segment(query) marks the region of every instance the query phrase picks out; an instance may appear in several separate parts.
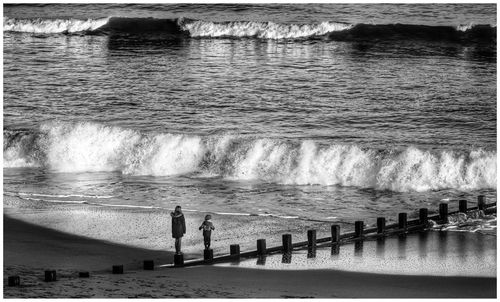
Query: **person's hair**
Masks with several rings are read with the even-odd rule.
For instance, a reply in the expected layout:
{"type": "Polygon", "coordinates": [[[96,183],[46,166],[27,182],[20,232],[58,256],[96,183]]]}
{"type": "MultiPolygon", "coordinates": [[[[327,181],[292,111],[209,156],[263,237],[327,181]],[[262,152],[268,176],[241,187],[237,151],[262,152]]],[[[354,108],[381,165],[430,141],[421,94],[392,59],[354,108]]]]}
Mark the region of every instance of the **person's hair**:
{"type": "Polygon", "coordinates": [[[180,207],[179,205],[175,207],[175,211],[178,212],[182,211],[181,210],[181,205],[180,207]]]}

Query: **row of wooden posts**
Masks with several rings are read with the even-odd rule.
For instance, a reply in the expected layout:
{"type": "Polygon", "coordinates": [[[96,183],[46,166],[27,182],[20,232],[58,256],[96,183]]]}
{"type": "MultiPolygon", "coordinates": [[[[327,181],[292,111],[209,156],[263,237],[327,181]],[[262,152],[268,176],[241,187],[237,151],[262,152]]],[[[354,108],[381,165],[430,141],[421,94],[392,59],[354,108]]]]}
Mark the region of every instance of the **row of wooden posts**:
{"type": "MultiPolygon", "coordinates": [[[[366,229],[363,221],[355,221],[354,226],[354,232],[340,234],[340,225],[331,225],[331,236],[323,238],[317,239],[316,230],[307,230],[307,241],[292,243],[292,234],[282,234],[282,245],[277,247],[267,248],[265,239],[257,239],[257,250],[240,253],[240,245],[236,244],[230,245],[230,251],[229,255],[221,256],[214,258],[212,249],[204,249],[204,259],[191,261],[184,263],[183,255],[174,255],[174,265],[161,265],[158,267],[181,267],[205,264],[212,264],[218,262],[237,261],[242,257],[259,257],[278,252],[283,252],[284,255],[290,254],[294,248],[299,248],[306,247],[310,250],[314,250],[318,247],[323,246],[331,246],[333,251],[338,252],[338,246],[351,242],[358,242],[366,239],[375,238],[380,238],[396,234],[403,234],[426,229],[428,226],[428,221],[433,220],[442,223],[447,223],[449,215],[460,213],[467,213],[468,211],[479,210],[485,211],[490,208],[495,207],[497,203],[486,204],[485,196],[479,194],[476,207],[468,208],[468,204],[467,200],[459,200],[459,210],[454,212],[448,212],[448,203],[443,203],[439,204],[439,214],[430,216],[427,208],[423,208],[419,209],[419,216],[417,219],[408,221],[408,214],[403,212],[398,214],[398,222],[396,223],[387,225],[384,217],[377,218],[376,227],[366,229]]],[[[56,270],[46,270],[44,281],[48,282],[57,281],[56,270]]],[[[20,276],[8,276],[8,286],[20,286],[20,276]]],[[[155,266],[153,260],[144,260],[143,265],[143,270],[154,270],[155,266]]],[[[112,274],[123,274],[124,270],[123,265],[112,265],[112,274]]],[[[79,278],[90,278],[89,271],[79,272],[79,278]]]]}
{"type": "Polygon", "coordinates": [[[316,230],[307,230],[307,241],[292,243],[292,234],[282,234],[282,246],[267,248],[265,239],[258,239],[256,244],[257,250],[241,253],[239,244],[230,244],[230,254],[214,258],[213,255],[213,250],[204,250],[204,259],[191,261],[184,263],[183,255],[174,255],[174,267],[191,266],[205,264],[212,264],[218,262],[223,262],[239,260],[242,257],[257,257],[278,252],[291,253],[294,248],[298,248],[307,247],[310,251],[320,246],[329,246],[336,247],[338,253],[338,246],[346,243],[360,241],[366,239],[383,237],[398,234],[404,234],[425,229],[428,227],[428,221],[431,220],[441,223],[447,223],[449,215],[476,210],[484,210],[496,206],[496,203],[486,204],[486,199],[484,195],[479,195],[477,199],[477,206],[469,208],[467,200],[459,200],[459,211],[449,212],[447,203],[439,203],[439,213],[430,217],[428,208],[419,208],[419,215],[417,219],[408,221],[408,214],[405,212],[398,214],[398,223],[386,224],[386,217],[378,217],[376,223],[376,227],[366,229],[363,221],[355,221],[354,226],[354,232],[340,234],[340,225],[331,225],[331,236],[324,238],[317,239],[316,230]]]}

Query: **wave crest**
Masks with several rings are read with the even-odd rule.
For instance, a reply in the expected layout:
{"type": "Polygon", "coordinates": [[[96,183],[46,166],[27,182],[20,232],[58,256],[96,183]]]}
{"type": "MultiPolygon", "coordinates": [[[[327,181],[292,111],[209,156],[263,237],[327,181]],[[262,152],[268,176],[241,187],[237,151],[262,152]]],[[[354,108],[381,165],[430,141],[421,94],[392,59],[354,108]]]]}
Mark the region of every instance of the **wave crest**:
{"type": "Polygon", "coordinates": [[[37,132],[20,132],[4,131],[4,167],[42,167],[61,172],[119,171],[125,174],[158,176],[188,174],[211,175],[236,180],[248,180],[297,185],[338,185],[396,191],[423,191],[444,189],[471,190],[489,188],[496,189],[496,152],[479,149],[466,152],[444,150],[432,151],[411,147],[401,150],[376,150],[353,145],[334,144],[323,146],[311,140],[292,142],[275,139],[248,138],[235,135],[210,136],[206,137],[164,133],[142,133],[132,130],[92,123],[65,123],[53,122],[43,124],[37,132]]]}
{"type": "Polygon", "coordinates": [[[81,20],[75,19],[19,19],[4,17],[4,31],[24,32],[42,34],[67,33],[65,34],[80,33],[119,35],[131,38],[138,37],[143,39],[147,37],[170,39],[191,37],[206,38],[250,38],[280,40],[285,39],[316,39],[321,36],[324,40],[339,41],[415,41],[462,43],[483,43],[492,45],[496,43],[496,26],[475,24],[452,26],[437,26],[402,24],[351,24],[325,21],[320,23],[304,24],[282,24],[271,22],[239,21],[221,22],[215,22],[183,18],[173,19],[139,18],[111,17],[96,19],[81,20]]]}
{"type": "Polygon", "coordinates": [[[353,26],[348,24],[329,22],[323,22],[319,24],[279,24],[272,22],[251,22],[241,21],[220,23],[203,21],[182,22],[182,28],[190,33],[191,37],[254,37],[262,39],[293,39],[317,36],[321,36],[333,31],[339,31],[348,29],[353,26]]]}
{"type": "Polygon", "coordinates": [[[4,17],[3,22],[4,31],[21,32],[30,33],[45,34],[66,33],[89,32],[96,30],[108,23],[109,18],[93,19],[82,20],[76,19],[42,19],[38,18],[34,19],[20,19],[4,17]]]}

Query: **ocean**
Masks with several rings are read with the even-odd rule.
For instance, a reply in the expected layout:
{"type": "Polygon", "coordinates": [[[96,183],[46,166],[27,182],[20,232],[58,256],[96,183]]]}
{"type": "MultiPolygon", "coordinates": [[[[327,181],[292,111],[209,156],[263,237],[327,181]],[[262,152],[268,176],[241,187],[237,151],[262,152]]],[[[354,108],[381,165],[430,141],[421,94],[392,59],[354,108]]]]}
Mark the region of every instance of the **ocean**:
{"type": "Polygon", "coordinates": [[[422,206],[436,211],[438,203],[449,200],[451,211],[458,207],[457,199],[476,201],[477,195],[485,195],[488,202],[497,202],[497,123],[496,4],[4,4],[3,35],[3,177],[4,195],[17,198],[10,211],[20,213],[28,208],[39,214],[79,205],[167,212],[180,204],[186,213],[211,213],[235,218],[249,216],[273,221],[281,232],[298,223],[339,223],[352,226],[354,220],[374,221],[377,216],[396,219],[399,212],[415,213],[422,206]]]}

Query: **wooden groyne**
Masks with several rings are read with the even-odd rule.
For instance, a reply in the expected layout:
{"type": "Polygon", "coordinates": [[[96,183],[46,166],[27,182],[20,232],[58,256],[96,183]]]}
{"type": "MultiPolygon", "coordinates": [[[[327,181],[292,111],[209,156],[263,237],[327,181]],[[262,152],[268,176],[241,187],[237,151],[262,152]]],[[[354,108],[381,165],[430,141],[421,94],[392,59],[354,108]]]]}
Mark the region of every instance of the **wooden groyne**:
{"type": "Polygon", "coordinates": [[[335,224],[331,225],[331,236],[322,238],[316,238],[316,230],[308,230],[307,235],[308,240],[299,242],[293,243],[291,234],[282,234],[282,245],[273,247],[266,247],[266,239],[257,239],[257,249],[240,253],[240,246],[236,244],[230,245],[229,254],[214,257],[212,251],[204,254],[204,259],[200,259],[185,261],[175,258],[174,264],[159,265],[158,267],[181,267],[203,265],[237,261],[241,258],[261,257],[267,255],[281,252],[285,254],[290,253],[295,249],[299,249],[308,248],[308,252],[314,252],[317,247],[324,247],[331,246],[333,251],[338,251],[338,246],[354,242],[361,242],[365,240],[381,238],[387,236],[402,235],[414,232],[425,230],[431,227],[429,219],[440,224],[448,223],[448,216],[460,213],[470,213],[476,211],[482,211],[486,213],[496,212],[496,202],[488,204],[486,202],[485,196],[479,195],[477,199],[477,205],[469,208],[467,200],[459,200],[459,207],[458,211],[449,212],[448,207],[448,203],[440,203],[438,213],[430,216],[428,208],[420,208],[418,214],[418,218],[412,220],[408,220],[408,213],[404,212],[398,214],[398,219],[396,223],[386,224],[386,217],[378,217],[376,223],[376,227],[366,228],[363,221],[355,221],[354,225],[355,227],[354,232],[349,232],[341,234],[339,225],[335,224]]]}
{"type": "MultiPolygon", "coordinates": [[[[356,251],[357,244],[361,246],[364,240],[376,239],[396,235],[402,235],[428,229],[432,226],[428,220],[432,220],[440,224],[447,223],[449,215],[461,213],[469,213],[483,211],[484,214],[496,213],[496,202],[487,204],[485,196],[479,195],[477,199],[477,205],[473,207],[468,207],[467,200],[459,200],[459,211],[448,212],[448,203],[441,203],[437,214],[430,216],[428,208],[421,208],[418,212],[418,218],[408,221],[408,214],[404,212],[398,214],[398,222],[387,225],[385,217],[378,217],[376,221],[376,227],[366,228],[363,221],[354,221],[354,232],[341,234],[339,224],[331,224],[331,236],[317,239],[316,230],[307,230],[307,241],[293,243],[291,234],[282,234],[282,245],[273,247],[267,248],[265,239],[257,239],[257,250],[241,252],[239,244],[231,244],[229,248],[229,254],[213,257],[213,250],[204,250],[204,259],[191,260],[184,262],[182,254],[174,256],[174,264],[154,265],[153,260],[143,260],[143,270],[153,270],[157,268],[168,268],[194,266],[228,262],[237,262],[242,258],[259,257],[257,263],[265,264],[265,255],[283,252],[283,263],[291,263],[291,254],[294,249],[308,248],[308,257],[316,257],[316,248],[321,247],[331,246],[333,254],[338,254],[340,245],[354,242],[356,251]]],[[[44,282],[52,282],[57,281],[56,270],[46,270],[44,282]]],[[[8,276],[8,286],[21,286],[20,276],[8,276]]],[[[124,265],[112,265],[112,274],[124,274],[124,265]]],[[[79,278],[90,278],[90,274],[87,270],[78,274],[79,278]]]]}

